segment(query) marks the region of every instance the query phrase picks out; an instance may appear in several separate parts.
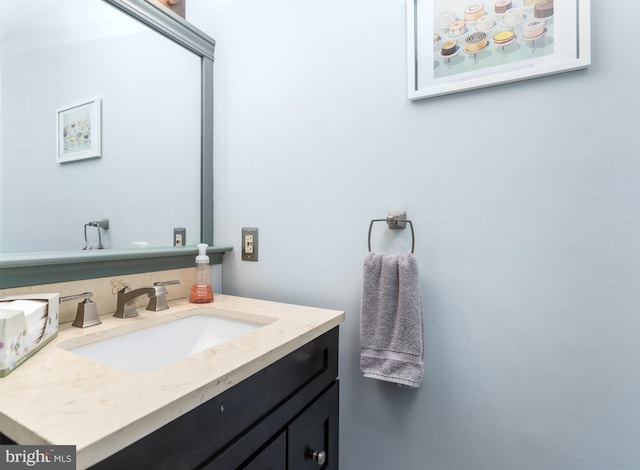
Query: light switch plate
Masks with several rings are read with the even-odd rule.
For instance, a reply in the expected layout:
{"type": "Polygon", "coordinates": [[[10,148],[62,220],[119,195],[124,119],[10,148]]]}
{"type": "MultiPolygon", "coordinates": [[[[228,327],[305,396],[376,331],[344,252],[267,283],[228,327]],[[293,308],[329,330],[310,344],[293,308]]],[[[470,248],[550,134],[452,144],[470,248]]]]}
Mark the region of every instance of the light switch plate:
{"type": "Polygon", "coordinates": [[[241,243],[242,253],[242,261],[258,261],[258,228],[252,227],[246,227],[242,229],[242,239],[241,243]]]}

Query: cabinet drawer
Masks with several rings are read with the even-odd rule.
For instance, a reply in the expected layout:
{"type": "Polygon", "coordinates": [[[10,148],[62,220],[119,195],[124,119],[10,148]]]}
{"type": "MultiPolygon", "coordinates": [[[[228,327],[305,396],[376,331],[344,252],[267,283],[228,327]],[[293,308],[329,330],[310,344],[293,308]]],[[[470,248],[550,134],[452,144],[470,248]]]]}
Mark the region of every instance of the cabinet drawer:
{"type": "Polygon", "coordinates": [[[268,415],[300,390],[307,387],[312,388],[314,394],[307,398],[308,402],[336,379],[338,364],[338,330],[334,329],[290,354],[253,376],[248,378],[228,391],[213,399],[197,410],[198,420],[204,428],[208,429],[207,440],[211,455],[230,443],[255,423],[268,415]]]}

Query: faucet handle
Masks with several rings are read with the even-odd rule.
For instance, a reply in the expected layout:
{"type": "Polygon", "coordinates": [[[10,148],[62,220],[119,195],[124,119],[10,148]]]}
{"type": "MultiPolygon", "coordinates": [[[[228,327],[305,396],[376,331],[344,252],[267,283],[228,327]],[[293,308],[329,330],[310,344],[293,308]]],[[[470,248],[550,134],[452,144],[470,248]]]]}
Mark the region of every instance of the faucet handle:
{"type": "Polygon", "coordinates": [[[131,291],[132,290],[129,283],[125,282],[124,281],[121,285],[122,287],[116,292],[126,293],[131,291]]]}
{"type": "Polygon", "coordinates": [[[94,294],[91,292],[86,292],[84,293],[71,295],[67,296],[63,296],[59,298],[59,302],[62,303],[69,301],[81,299],[80,300],[86,299],[90,299],[93,295],[94,294]]]}
{"type": "Polygon", "coordinates": [[[59,302],[65,302],[73,300],[84,299],[84,300],[78,303],[75,320],[72,324],[73,326],[82,328],[102,324],[98,317],[96,303],[90,299],[94,294],[90,292],[85,292],[85,293],[61,297],[59,302]]]}
{"type": "Polygon", "coordinates": [[[154,282],[153,286],[156,287],[156,293],[154,296],[150,296],[148,305],[146,309],[150,311],[160,311],[168,309],[169,307],[167,303],[166,295],[168,292],[165,287],[167,285],[173,285],[180,284],[180,280],[172,280],[168,281],[162,281],[154,282]]]}
{"type": "Polygon", "coordinates": [[[153,286],[163,286],[180,284],[180,281],[178,280],[172,280],[168,281],[160,281],[154,282],[153,286]]]}

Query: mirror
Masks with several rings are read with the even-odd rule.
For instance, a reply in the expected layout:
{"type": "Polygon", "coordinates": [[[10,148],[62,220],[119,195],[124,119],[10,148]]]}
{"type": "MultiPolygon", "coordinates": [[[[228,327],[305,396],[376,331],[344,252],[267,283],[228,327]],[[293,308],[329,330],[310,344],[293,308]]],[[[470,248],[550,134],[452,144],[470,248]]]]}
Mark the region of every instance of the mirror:
{"type": "MultiPolygon", "coordinates": [[[[5,185],[6,175],[15,175],[14,159],[9,163],[3,158],[0,162],[0,175],[3,179],[2,210],[2,245],[13,243],[12,226],[23,222],[22,238],[33,232],[50,233],[66,217],[74,224],[73,246],[48,248],[32,239],[27,250],[0,253],[0,288],[108,275],[191,266],[195,248],[181,249],[164,246],[152,237],[164,238],[170,246],[173,227],[188,225],[166,212],[181,216],[195,206],[196,228],[187,229],[187,240],[190,245],[200,241],[213,245],[213,182],[213,55],[215,43],[212,39],[153,0],[86,0],[54,2],[46,0],[51,9],[68,4],[100,3],[102,7],[115,8],[99,19],[121,14],[129,22],[128,26],[91,26],[78,22],[78,29],[90,30],[94,40],[89,48],[77,49],[73,60],[63,64],[75,71],[76,80],[69,80],[70,85],[48,77],[53,84],[52,92],[36,101],[42,101],[60,91],[67,92],[65,96],[49,104],[49,111],[56,109],[78,90],[78,98],[87,95],[102,95],[102,133],[103,151],[101,157],[66,163],[55,163],[56,129],[41,140],[34,131],[18,142],[14,140],[11,148],[24,149],[46,140],[46,147],[34,153],[49,154],[36,164],[24,166],[17,185],[10,190],[5,185]],[[140,230],[145,226],[159,229],[164,235],[151,235],[147,232],[131,233],[117,249],[82,251],[82,226],[89,221],[110,218],[109,241],[115,242],[127,225],[140,230]],[[174,68],[191,70],[198,77],[182,77],[185,83],[157,85],[154,78],[163,75],[160,69],[146,62],[148,54],[136,49],[133,55],[123,52],[130,47],[122,41],[123,32],[125,37],[138,36],[162,51],[162,57],[174,68]],[[110,41],[119,41],[120,61],[117,74],[105,69],[92,72],[81,68],[86,59],[107,47],[101,45],[108,35],[110,41]],[[189,109],[198,108],[197,123],[191,124],[182,136],[191,142],[171,147],[174,155],[157,158],[167,144],[158,146],[154,141],[174,132],[183,115],[181,103],[189,109]],[[150,126],[135,112],[142,109],[159,113],[165,102],[172,102],[174,113],[150,126]],[[191,168],[178,179],[176,169],[181,166],[181,148],[196,148],[195,169],[191,168]],[[54,169],[56,183],[47,187],[47,193],[38,185],[27,191],[35,174],[46,173],[46,169],[54,169]],[[34,205],[18,210],[7,207],[6,202],[12,199],[12,190],[32,200],[34,205]],[[109,75],[93,94],[86,84],[93,75],[109,75]],[[140,79],[131,73],[137,62],[142,62],[146,71],[151,70],[153,76],[140,79]],[[196,102],[182,94],[183,88],[198,89],[196,102]],[[148,241],[152,248],[132,249],[129,242],[148,241]],[[74,196],[57,196],[75,185],[83,189],[74,196]],[[74,199],[86,200],[82,209],[67,210],[74,199]],[[53,194],[58,198],[56,206],[43,209],[45,199],[54,199],[53,194]],[[168,200],[156,201],[172,189],[179,190],[168,200]],[[153,132],[137,138],[141,127],[151,127],[153,132]],[[191,190],[196,202],[183,201],[182,196],[191,190]],[[118,107],[130,115],[119,117],[110,112],[118,107]],[[140,30],[137,21],[155,32],[152,39],[147,31],[140,30]],[[189,51],[188,59],[178,59],[177,52],[189,51]],[[166,43],[158,47],[156,41],[160,35],[166,43]],[[116,209],[122,209],[122,215],[115,215],[116,209]],[[97,180],[106,183],[98,188],[97,180]],[[136,164],[133,158],[143,156],[136,164]],[[99,264],[98,272],[91,272],[99,264]],[[147,199],[147,193],[156,195],[147,199]]],[[[22,77],[30,86],[46,62],[63,63],[61,58],[50,53],[32,61],[30,72],[23,72],[22,77]]],[[[20,101],[2,96],[2,123],[12,118],[4,110],[5,101],[20,101]]],[[[0,84],[3,88],[16,78],[5,79],[5,70],[0,68],[0,84]]],[[[37,118],[50,128],[56,117],[37,118]]],[[[54,42],[64,43],[68,36],[59,31],[54,42]]],[[[225,248],[209,250],[220,254],[211,259],[218,263],[225,248]]],[[[34,119],[28,129],[38,129],[34,119]]],[[[20,109],[13,103],[12,112],[19,113],[20,109]]],[[[3,131],[3,153],[7,134],[3,131]]],[[[23,91],[22,102],[30,101],[23,91]]],[[[13,48],[14,55],[19,55],[18,48],[13,48]]]]}
{"type": "Polygon", "coordinates": [[[200,223],[199,214],[201,64],[198,56],[102,1],[96,0],[27,0],[8,0],[8,5],[26,3],[40,10],[36,13],[30,8],[30,21],[16,21],[18,26],[10,27],[0,44],[0,103],[2,107],[2,232],[0,236],[0,251],[4,253],[73,250],[95,245],[100,240],[105,248],[127,248],[136,243],[151,246],[172,246],[173,227],[184,227],[193,245],[199,241],[200,223]],[[91,141],[101,141],[100,158],[56,162],[58,141],[64,141],[64,155],[83,155],[75,147],[91,141]],[[88,117],[77,118],[77,103],[95,99],[91,106],[101,107],[101,118],[92,123],[88,117]],[[109,229],[91,228],[84,230],[85,223],[109,218],[109,229]],[[67,122],[63,130],[55,125],[56,116],[67,122]]]}

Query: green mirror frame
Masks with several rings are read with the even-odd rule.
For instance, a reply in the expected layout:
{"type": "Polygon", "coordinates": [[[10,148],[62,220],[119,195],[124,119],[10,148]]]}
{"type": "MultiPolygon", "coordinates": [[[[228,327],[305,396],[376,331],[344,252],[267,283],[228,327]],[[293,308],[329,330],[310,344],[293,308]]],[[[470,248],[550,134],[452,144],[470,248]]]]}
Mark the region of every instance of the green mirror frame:
{"type": "MultiPolygon", "coordinates": [[[[7,288],[136,273],[191,267],[198,248],[194,246],[132,249],[113,249],[88,251],[0,254],[0,288],[7,288]]],[[[213,68],[215,41],[210,37],[156,1],[152,0],[103,0],[195,54],[201,58],[201,93],[202,97],[201,142],[201,227],[200,241],[209,245],[208,253],[212,264],[220,264],[224,253],[233,249],[229,247],[213,247],[213,68]]]]}

